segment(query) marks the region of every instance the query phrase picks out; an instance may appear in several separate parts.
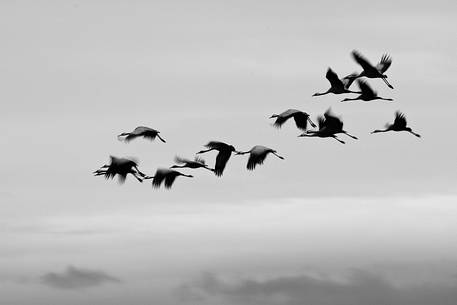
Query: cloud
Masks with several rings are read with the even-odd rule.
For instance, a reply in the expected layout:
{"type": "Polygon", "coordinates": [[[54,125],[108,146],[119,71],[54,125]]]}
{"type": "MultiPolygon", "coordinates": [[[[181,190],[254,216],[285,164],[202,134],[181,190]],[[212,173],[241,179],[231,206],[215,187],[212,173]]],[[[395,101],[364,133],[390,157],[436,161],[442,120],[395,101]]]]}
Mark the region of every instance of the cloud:
{"type": "Polygon", "coordinates": [[[53,288],[62,289],[81,289],[93,287],[101,285],[105,283],[118,283],[121,281],[117,278],[109,275],[102,271],[83,269],[77,268],[72,266],[68,266],[64,272],[60,273],[51,272],[41,276],[41,282],[46,285],[53,288]]]}
{"type": "Polygon", "coordinates": [[[396,286],[384,278],[362,270],[352,272],[348,277],[338,279],[327,277],[317,277],[305,275],[280,277],[264,280],[244,279],[231,282],[226,281],[211,273],[205,273],[199,279],[182,285],[178,290],[178,295],[182,300],[204,304],[204,302],[222,304],[272,304],[295,305],[311,304],[316,305],[364,305],[368,304],[387,305],[424,305],[435,304],[446,305],[457,304],[457,283],[443,284],[424,283],[415,285],[401,286],[396,286]]]}

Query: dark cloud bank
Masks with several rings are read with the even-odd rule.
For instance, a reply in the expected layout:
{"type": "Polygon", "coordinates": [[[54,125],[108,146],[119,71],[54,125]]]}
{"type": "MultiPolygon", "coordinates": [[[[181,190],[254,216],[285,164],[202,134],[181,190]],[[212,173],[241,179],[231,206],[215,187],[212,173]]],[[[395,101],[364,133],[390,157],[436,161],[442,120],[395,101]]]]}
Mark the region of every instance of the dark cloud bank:
{"type": "Polygon", "coordinates": [[[81,289],[88,288],[101,285],[107,283],[118,283],[121,281],[119,279],[108,274],[102,271],[76,268],[72,266],[68,266],[64,272],[60,273],[51,272],[41,276],[41,282],[46,285],[53,288],[62,289],[81,289]]]}
{"type": "Polygon", "coordinates": [[[227,282],[210,273],[206,273],[198,280],[184,284],[177,291],[180,299],[191,303],[208,304],[216,302],[218,304],[249,304],[326,305],[428,305],[436,304],[443,305],[457,305],[457,282],[452,282],[448,285],[430,283],[404,287],[396,286],[379,276],[363,271],[355,271],[343,281],[339,281],[332,279],[311,277],[306,275],[274,278],[262,281],[246,279],[235,282],[227,282]]]}

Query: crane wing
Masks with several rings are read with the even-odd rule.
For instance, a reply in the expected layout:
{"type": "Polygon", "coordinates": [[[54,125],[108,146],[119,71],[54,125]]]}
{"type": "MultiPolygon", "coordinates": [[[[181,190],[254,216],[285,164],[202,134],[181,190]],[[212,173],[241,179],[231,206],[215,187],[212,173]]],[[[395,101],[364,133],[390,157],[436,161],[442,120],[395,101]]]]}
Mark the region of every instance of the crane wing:
{"type": "Polygon", "coordinates": [[[218,176],[222,176],[224,170],[228,161],[229,160],[231,155],[231,151],[227,151],[223,150],[219,152],[216,158],[215,169],[215,174],[218,176]]]}
{"type": "Polygon", "coordinates": [[[118,171],[117,176],[118,174],[118,180],[120,184],[124,184],[126,180],[127,173],[124,172],[120,173],[118,171]]]}
{"type": "Polygon", "coordinates": [[[146,139],[151,140],[155,140],[157,136],[157,132],[155,131],[146,131],[141,134],[141,136],[142,136],[146,139]]]}
{"type": "Polygon", "coordinates": [[[352,50],[352,55],[354,59],[363,69],[368,71],[369,70],[374,68],[369,62],[368,60],[361,55],[358,51],[354,50],[353,52],[352,50]]]}
{"type": "Polygon", "coordinates": [[[336,73],[330,68],[328,68],[326,75],[326,77],[330,83],[332,87],[344,89],[344,85],[342,81],[341,81],[336,73]]]}
{"type": "Polygon", "coordinates": [[[279,116],[278,116],[273,124],[276,128],[281,128],[284,123],[291,117],[296,113],[301,111],[293,109],[289,109],[279,114],[279,116]]]}
{"type": "Polygon", "coordinates": [[[135,128],[132,133],[139,134],[140,134],[147,131],[157,131],[153,129],[148,127],[143,126],[139,126],[135,128]]]}
{"type": "Polygon", "coordinates": [[[128,135],[124,137],[124,141],[127,142],[129,142],[140,136],[139,134],[131,133],[128,134],[128,135]]]}
{"type": "Polygon", "coordinates": [[[317,118],[317,121],[319,130],[322,130],[325,126],[326,121],[324,117],[324,116],[319,115],[317,118]]]}
{"type": "Polygon", "coordinates": [[[371,88],[367,82],[359,79],[357,82],[358,85],[362,93],[362,95],[369,97],[376,97],[377,95],[377,93],[371,88]]]}
{"type": "Polygon", "coordinates": [[[298,112],[293,116],[295,123],[297,127],[298,128],[304,131],[308,130],[307,129],[308,119],[309,115],[303,112],[298,112]]]}
{"type": "Polygon", "coordinates": [[[178,156],[176,156],[174,160],[176,163],[180,164],[184,164],[189,162],[191,160],[185,159],[187,158],[182,158],[178,156]]]}
{"type": "Polygon", "coordinates": [[[115,161],[119,159],[120,158],[111,155],[109,156],[110,158],[110,164],[112,164],[116,162],[118,161],[115,161]]]}
{"type": "Polygon", "coordinates": [[[342,120],[331,113],[330,109],[326,111],[325,115],[324,113],[325,121],[325,126],[331,129],[332,130],[341,130],[343,126],[343,124],[342,120]]]}
{"type": "Polygon", "coordinates": [[[104,175],[106,180],[107,179],[113,179],[115,177],[116,173],[113,169],[111,165],[105,172],[104,175]]]}
{"type": "Polygon", "coordinates": [[[177,176],[178,175],[173,174],[169,174],[167,175],[166,175],[164,184],[165,188],[170,189],[173,184],[177,176]]]}
{"type": "Polygon", "coordinates": [[[349,89],[352,83],[353,83],[356,78],[357,80],[358,73],[354,72],[344,77],[342,80],[345,89],[349,89]]]}
{"type": "Polygon", "coordinates": [[[401,129],[405,128],[407,125],[406,116],[402,113],[398,111],[397,111],[395,115],[396,115],[393,125],[398,128],[401,129]]]}
{"type": "Polygon", "coordinates": [[[195,156],[194,161],[203,165],[206,165],[206,161],[202,158],[198,156],[195,156]]]}
{"type": "Polygon", "coordinates": [[[166,172],[163,172],[165,171],[158,169],[160,170],[157,170],[154,176],[152,183],[152,187],[155,188],[159,188],[162,183],[166,177],[166,172]]]}
{"type": "Polygon", "coordinates": [[[248,160],[247,167],[248,170],[254,170],[256,166],[256,165],[260,165],[263,164],[264,160],[266,159],[267,153],[263,153],[259,154],[251,153],[248,160]]]}
{"type": "Polygon", "coordinates": [[[222,142],[216,141],[211,141],[204,146],[210,149],[214,149],[218,150],[221,149],[225,146],[227,146],[228,145],[222,142]]]}
{"type": "Polygon", "coordinates": [[[376,69],[382,73],[384,73],[390,67],[392,63],[392,59],[391,58],[388,54],[384,54],[381,59],[381,61],[377,64],[376,69]]]}
{"type": "Polygon", "coordinates": [[[290,117],[288,117],[278,116],[273,124],[273,126],[277,128],[281,128],[282,126],[290,117]]]}

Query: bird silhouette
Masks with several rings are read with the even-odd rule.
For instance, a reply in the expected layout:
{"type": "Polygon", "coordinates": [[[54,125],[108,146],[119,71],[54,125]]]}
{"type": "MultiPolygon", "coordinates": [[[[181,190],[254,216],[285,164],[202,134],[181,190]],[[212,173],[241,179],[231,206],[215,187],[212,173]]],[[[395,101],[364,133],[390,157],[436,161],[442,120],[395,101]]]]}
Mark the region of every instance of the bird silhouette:
{"type": "Polygon", "coordinates": [[[200,154],[208,152],[213,150],[217,150],[219,152],[216,158],[215,166],[214,168],[214,172],[218,177],[222,176],[227,163],[231,156],[232,152],[237,152],[234,146],[222,142],[216,141],[210,141],[209,143],[204,146],[208,148],[208,149],[197,152],[197,154],[200,154]]]}
{"type": "Polygon", "coordinates": [[[312,122],[308,113],[304,112],[294,109],[289,109],[279,114],[274,114],[269,118],[276,118],[275,122],[272,125],[278,128],[281,128],[284,123],[288,120],[293,117],[297,128],[302,129],[300,130],[306,131],[307,129],[307,123],[309,122],[312,127],[316,127],[316,125],[312,122]]]}
{"type": "Polygon", "coordinates": [[[175,162],[182,165],[174,165],[169,168],[192,168],[190,169],[204,168],[213,172],[216,171],[213,169],[208,167],[206,164],[205,160],[197,156],[196,156],[194,160],[191,160],[177,156],[175,158],[175,162]]]}
{"type": "Polygon", "coordinates": [[[181,176],[193,178],[193,176],[191,175],[187,175],[175,170],[164,168],[158,168],[154,176],[147,176],[143,178],[146,179],[153,179],[152,183],[152,187],[155,188],[159,188],[163,182],[166,189],[170,189],[174,182],[176,178],[176,177],[181,176]]]}
{"type": "Polygon", "coordinates": [[[412,131],[411,127],[407,127],[407,123],[405,115],[399,111],[398,110],[395,114],[394,124],[387,123],[384,130],[374,130],[371,134],[376,133],[392,131],[406,131],[412,134],[417,137],[421,137],[422,136],[412,131]]]}
{"type": "Polygon", "coordinates": [[[136,138],[141,137],[142,137],[149,140],[153,140],[157,137],[158,138],[163,142],[167,142],[159,135],[160,132],[154,129],[148,127],[142,126],[140,126],[135,128],[132,132],[127,132],[119,134],[118,137],[119,140],[123,140],[126,142],[128,142],[136,138]]]}
{"type": "Polygon", "coordinates": [[[132,174],[140,183],[146,175],[138,169],[138,162],[134,160],[126,158],[121,158],[110,156],[110,164],[106,164],[101,167],[97,170],[92,173],[96,176],[104,175],[106,179],[113,179],[117,174],[119,177],[119,181],[121,184],[125,182],[127,174],[132,174]]]}
{"type": "Polygon", "coordinates": [[[357,80],[357,83],[361,91],[361,93],[358,97],[354,98],[346,98],[341,101],[341,102],[350,101],[361,100],[365,101],[380,100],[393,101],[393,99],[387,98],[383,98],[378,96],[376,91],[375,91],[370,87],[368,83],[362,80],[357,80]]]}
{"type": "Polygon", "coordinates": [[[381,61],[375,66],[369,63],[369,61],[361,55],[357,50],[352,51],[352,55],[354,59],[364,70],[355,78],[363,77],[372,78],[381,78],[386,84],[389,88],[393,89],[393,87],[387,80],[387,75],[384,74],[392,64],[392,60],[389,55],[385,54],[381,57],[381,61]]]}
{"type": "Polygon", "coordinates": [[[361,92],[356,92],[349,90],[349,88],[353,82],[358,76],[358,75],[359,74],[355,73],[348,75],[342,79],[340,79],[336,73],[330,68],[329,67],[326,73],[326,77],[330,83],[331,87],[325,92],[321,93],[316,93],[312,95],[315,96],[319,96],[331,93],[335,94],[354,93],[359,93],[361,92]]]}
{"type": "Polygon", "coordinates": [[[261,165],[264,161],[269,153],[270,153],[276,156],[281,159],[285,158],[279,155],[278,155],[276,150],[264,146],[258,145],[256,145],[248,151],[242,152],[236,152],[237,156],[238,155],[250,154],[247,164],[247,169],[250,170],[254,170],[257,165],[261,165]]]}
{"type": "Polygon", "coordinates": [[[328,109],[323,116],[318,116],[318,124],[319,128],[318,130],[308,131],[298,136],[301,137],[319,137],[324,138],[329,137],[333,138],[343,144],[346,143],[335,136],[337,135],[335,134],[342,133],[354,139],[358,139],[358,138],[346,132],[343,128],[343,123],[341,119],[335,116],[331,113],[331,109],[328,109]]]}

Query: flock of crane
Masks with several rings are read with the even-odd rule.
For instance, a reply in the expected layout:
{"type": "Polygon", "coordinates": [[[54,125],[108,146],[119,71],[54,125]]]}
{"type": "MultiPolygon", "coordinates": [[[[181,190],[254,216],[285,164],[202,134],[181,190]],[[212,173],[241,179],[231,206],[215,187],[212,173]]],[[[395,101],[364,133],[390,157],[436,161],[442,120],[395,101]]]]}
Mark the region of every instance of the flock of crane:
{"type": "MultiPolygon", "coordinates": [[[[234,146],[218,141],[211,141],[205,145],[206,149],[197,152],[194,160],[179,157],[175,158],[176,165],[166,168],[158,168],[154,176],[147,176],[138,169],[138,164],[135,160],[110,156],[110,163],[102,166],[92,173],[96,176],[103,176],[107,179],[112,179],[117,175],[122,184],[129,173],[141,182],[146,179],[152,179],[152,187],[159,188],[163,183],[166,188],[171,188],[177,176],[194,177],[175,170],[177,168],[187,168],[194,169],[201,168],[211,171],[217,176],[222,176],[227,163],[232,154],[239,155],[249,154],[247,165],[247,170],[254,170],[257,165],[262,165],[268,154],[284,159],[276,150],[265,146],[257,145],[247,151],[237,151],[234,146]],[[199,155],[213,150],[218,151],[214,168],[210,168],[199,155]]],[[[375,67],[357,51],[352,51],[353,59],[364,69],[361,73],[353,73],[341,79],[332,69],[328,68],[326,76],[331,86],[326,92],[313,94],[319,96],[327,94],[341,94],[354,93],[360,95],[354,98],[345,98],[341,102],[360,100],[366,101],[379,100],[394,101],[391,99],[379,97],[366,81],[361,80],[362,77],[371,78],[381,78],[389,88],[393,89],[392,85],[388,82],[385,73],[391,65],[392,61],[388,55],[383,55],[379,63],[375,67]],[[356,79],[360,91],[351,91],[350,86],[356,79]]],[[[344,134],[354,139],[359,139],[344,130],[342,120],[331,113],[329,108],[324,115],[319,115],[317,119],[317,127],[312,121],[308,113],[293,109],[289,109],[279,114],[275,114],[270,117],[276,119],[273,125],[279,128],[292,117],[298,129],[304,132],[298,137],[311,137],[332,138],[345,145],[345,142],[337,137],[337,134],[344,134]],[[308,123],[314,128],[319,127],[315,130],[308,130],[308,123]]],[[[140,126],[131,131],[119,134],[118,139],[127,142],[140,137],[151,140],[158,139],[163,142],[167,142],[160,135],[159,131],[148,127],[140,126]]],[[[393,123],[387,123],[385,129],[375,130],[371,133],[376,133],[392,131],[406,131],[417,137],[421,136],[408,127],[405,115],[397,110],[393,123]]]]}

